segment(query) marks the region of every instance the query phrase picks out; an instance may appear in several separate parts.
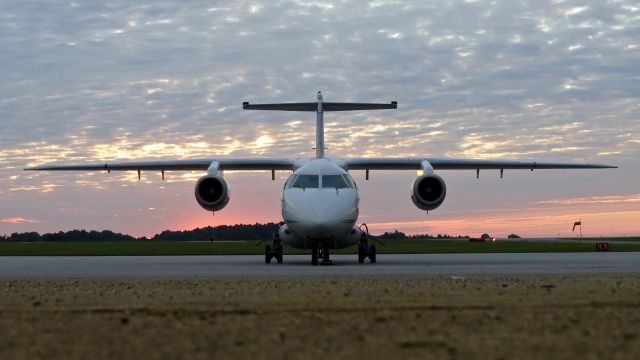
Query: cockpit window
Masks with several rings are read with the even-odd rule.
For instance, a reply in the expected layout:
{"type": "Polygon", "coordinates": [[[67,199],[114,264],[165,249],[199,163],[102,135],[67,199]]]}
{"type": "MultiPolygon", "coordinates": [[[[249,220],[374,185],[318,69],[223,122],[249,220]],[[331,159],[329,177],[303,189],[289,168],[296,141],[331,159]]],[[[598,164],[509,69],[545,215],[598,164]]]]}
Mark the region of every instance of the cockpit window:
{"type": "Polygon", "coordinates": [[[287,180],[284,186],[286,188],[292,187],[292,185],[297,177],[297,175],[293,174],[287,179],[287,180]]]}
{"type": "Polygon", "coordinates": [[[323,175],[322,178],[322,187],[325,188],[334,188],[338,189],[341,188],[349,188],[350,186],[342,175],[323,175]]]}
{"type": "Polygon", "coordinates": [[[351,188],[357,188],[357,186],[354,181],[352,177],[348,174],[344,174],[343,176],[351,188]]]}
{"type": "Polygon", "coordinates": [[[294,182],[293,183],[292,187],[297,188],[319,188],[319,176],[317,175],[298,175],[294,182]]]}

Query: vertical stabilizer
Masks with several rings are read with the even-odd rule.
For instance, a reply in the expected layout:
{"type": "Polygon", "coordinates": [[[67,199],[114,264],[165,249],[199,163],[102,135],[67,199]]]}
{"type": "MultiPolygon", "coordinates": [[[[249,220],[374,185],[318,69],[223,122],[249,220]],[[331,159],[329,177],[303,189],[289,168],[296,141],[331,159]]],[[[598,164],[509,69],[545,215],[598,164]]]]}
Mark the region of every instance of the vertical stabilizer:
{"type": "Polygon", "coordinates": [[[317,112],[316,135],[316,157],[320,158],[324,157],[324,132],[323,111],[324,113],[323,104],[323,97],[321,91],[318,91],[317,96],[317,109],[316,114],[317,112]]]}

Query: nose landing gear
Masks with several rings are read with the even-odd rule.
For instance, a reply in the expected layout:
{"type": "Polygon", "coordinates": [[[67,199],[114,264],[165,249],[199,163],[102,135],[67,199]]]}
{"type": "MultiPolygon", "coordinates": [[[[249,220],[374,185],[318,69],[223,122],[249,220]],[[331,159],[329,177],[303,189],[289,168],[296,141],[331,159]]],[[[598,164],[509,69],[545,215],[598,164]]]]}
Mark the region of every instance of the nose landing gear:
{"type": "Polygon", "coordinates": [[[319,265],[318,264],[318,259],[321,258],[322,260],[322,265],[330,265],[333,263],[330,259],[330,252],[329,248],[325,248],[319,249],[317,247],[313,247],[315,248],[312,248],[312,257],[311,262],[313,266],[319,265]]]}

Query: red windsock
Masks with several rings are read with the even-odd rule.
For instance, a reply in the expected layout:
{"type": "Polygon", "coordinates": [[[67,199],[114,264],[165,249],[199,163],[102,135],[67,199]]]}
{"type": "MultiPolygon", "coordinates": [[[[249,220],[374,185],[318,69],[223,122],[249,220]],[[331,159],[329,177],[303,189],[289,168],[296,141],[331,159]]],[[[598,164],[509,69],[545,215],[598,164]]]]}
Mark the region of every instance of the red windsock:
{"type": "Polygon", "coordinates": [[[575,231],[575,227],[577,226],[581,226],[581,221],[577,221],[579,222],[574,222],[572,231],[575,231]]]}

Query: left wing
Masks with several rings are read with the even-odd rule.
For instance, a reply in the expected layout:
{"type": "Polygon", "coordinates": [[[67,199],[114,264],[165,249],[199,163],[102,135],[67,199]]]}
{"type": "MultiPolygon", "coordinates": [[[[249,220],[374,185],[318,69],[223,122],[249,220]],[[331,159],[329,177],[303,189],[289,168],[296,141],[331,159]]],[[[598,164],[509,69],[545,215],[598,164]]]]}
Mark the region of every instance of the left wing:
{"type": "Polygon", "coordinates": [[[606,168],[618,168],[616,166],[597,164],[563,163],[531,162],[507,161],[479,160],[455,159],[419,158],[353,158],[343,160],[349,170],[423,170],[426,165],[430,164],[434,170],[468,170],[491,169],[581,169],[606,168]]]}
{"type": "Polygon", "coordinates": [[[24,170],[61,171],[139,171],[146,170],[169,171],[188,171],[201,170],[206,171],[214,163],[218,164],[217,169],[222,170],[292,170],[300,160],[291,158],[222,158],[220,159],[180,160],[162,161],[150,161],[134,162],[112,163],[107,162],[103,163],[68,165],[45,165],[27,168],[24,170]]]}

